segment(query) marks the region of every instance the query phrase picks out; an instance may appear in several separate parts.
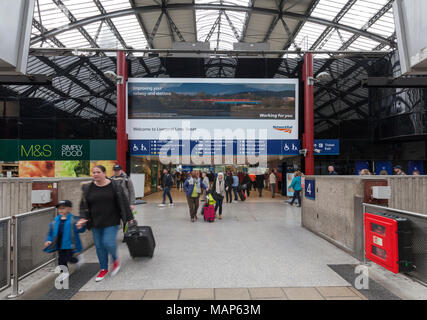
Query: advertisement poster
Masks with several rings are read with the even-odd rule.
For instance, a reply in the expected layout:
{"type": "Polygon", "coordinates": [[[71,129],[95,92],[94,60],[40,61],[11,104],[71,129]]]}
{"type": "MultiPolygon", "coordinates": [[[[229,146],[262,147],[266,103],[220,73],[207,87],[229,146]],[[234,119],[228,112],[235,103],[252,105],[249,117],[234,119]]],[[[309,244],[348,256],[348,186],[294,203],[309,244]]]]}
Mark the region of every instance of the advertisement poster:
{"type": "Polygon", "coordinates": [[[55,177],[86,177],[90,176],[90,161],[86,160],[78,160],[74,161],[56,161],[55,164],[55,177]]]}
{"type": "Polygon", "coordinates": [[[19,177],[55,177],[55,161],[19,161],[19,177]]]}
{"type": "Polygon", "coordinates": [[[186,142],[192,149],[203,140],[205,152],[212,154],[219,152],[211,142],[229,140],[234,141],[234,153],[242,152],[266,152],[266,154],[298,154],[300,146],[298,139],[298,79],[246,79],[164,78],[131,78],[127,84],[128,94],[128,110],[127,131],[131,148],[131,155],[157,155],[162,138],[169,133],[174,138],[165,138],[176,142],[176,148],[182,153],[186,142]]]}
{"type": "Polygon", "coordinates": [[[294,194],[293,189],[290,189],[289,191],[289,186],[290,186],[294,177],[294,173],[287,173],[287,187],[286,185],[287,191],[287,196],[289,197],[293,197],[294,194]]]}

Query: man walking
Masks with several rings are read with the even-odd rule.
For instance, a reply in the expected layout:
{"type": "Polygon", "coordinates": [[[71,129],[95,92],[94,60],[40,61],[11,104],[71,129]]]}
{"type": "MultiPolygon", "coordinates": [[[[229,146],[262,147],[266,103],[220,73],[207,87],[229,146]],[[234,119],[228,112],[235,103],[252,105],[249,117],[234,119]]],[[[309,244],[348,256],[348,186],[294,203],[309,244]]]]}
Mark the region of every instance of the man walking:
{"type": "Polygon", "coordinates": [[[174,182],[172,177],[169,173],[168,169],[164,169],[163,172],[162,182],[163,194],[163,199],[162,204],[159,205],[162,206],[166,206],[165,202],[166,198],[166,194],[168,196],[169,200],[170,201],[169,206],[173,206],[173,202],[172,197],[170,191],[172,187],[174,182]]]}
{"type": "Polygon", "coordinates": [[[110,178],[116,181],[121,185],[130,205],[130,208],[132,212],[134,209],[135,199],[135,195],[134,186],[129,176],[123,171],[121,166],[119,164],[115,164],[113,168],[114,175],[110,178]]]}

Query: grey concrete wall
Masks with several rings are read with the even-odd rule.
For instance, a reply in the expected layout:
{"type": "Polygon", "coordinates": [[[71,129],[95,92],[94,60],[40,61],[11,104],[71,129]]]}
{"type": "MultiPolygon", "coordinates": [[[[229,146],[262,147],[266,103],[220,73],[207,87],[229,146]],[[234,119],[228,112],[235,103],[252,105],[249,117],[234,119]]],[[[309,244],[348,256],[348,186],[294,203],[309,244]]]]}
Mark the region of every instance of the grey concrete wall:
{"type": "Polygon", "coordinates": [[[427,214],[427,176],[306,176],[306,179],[314,179],[316,186],[315,200],[306,199],[303,191],[302,222],[302,226],[328,240],[360,260],[363,259],[363,219],[362,204],[364,200],[364,180],[381,179],[387,180],[391,190],[391,197],[388,207],[427,214]]]}
{"type": "Polygon", "coordinates": [[[0,218],[7,217],[21,213],[29,212],[31,209],[31,201],[32,179],[26,179],[12,178],[8,179],[2,178],[0,181],[0,218]]]}
{"type": "Polygon", "coordinates": [[[389,207],[408,211],[427,214],[427,176],[387,176],[388,183],[391,188],[392,197],[389,203],[389,207]]]}
{"type": "Polygon", "coordinates": [[[311,200],[303,196],[302,217],[302,225],[306,228],[323,237],[329,240],[348,252],[353,253],[355,245],[355,201],[354,196],[363,196],[363,186],[361,178],[350,176],[307,176],[306,179],[315,179],[315,187],[316,189],[315,200],[311,200]]]}

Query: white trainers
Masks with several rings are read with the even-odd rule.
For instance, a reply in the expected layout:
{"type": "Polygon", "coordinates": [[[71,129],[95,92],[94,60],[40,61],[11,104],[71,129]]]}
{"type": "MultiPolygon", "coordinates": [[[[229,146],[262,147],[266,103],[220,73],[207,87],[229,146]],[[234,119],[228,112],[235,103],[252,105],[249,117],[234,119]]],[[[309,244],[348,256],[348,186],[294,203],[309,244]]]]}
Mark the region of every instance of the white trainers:
{"type": "Polygon", "coordinates": [[[175,205],[173,204],[175,203],[170,203],[169,205],[170,207],[175,205]]]}
{"type": "Polygon", "coordinates": [[[167,205],[163,203],[162,203],[157,206],[161,207],[165,207],[167,205]]]}

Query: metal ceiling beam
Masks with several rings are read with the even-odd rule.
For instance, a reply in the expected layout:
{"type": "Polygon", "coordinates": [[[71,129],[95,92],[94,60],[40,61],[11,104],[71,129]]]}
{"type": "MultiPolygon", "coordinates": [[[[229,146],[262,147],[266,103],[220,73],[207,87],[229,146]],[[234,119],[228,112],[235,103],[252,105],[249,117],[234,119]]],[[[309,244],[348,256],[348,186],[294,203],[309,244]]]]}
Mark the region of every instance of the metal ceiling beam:
{"type": "MultiPolygon", "coordinates": [[[[63,12],[66,17],[70,20],[71,24],[79,22],[69,10],[66,6],[62,1],[63,0],[52,0],[55,5],[63,12]]],[[[100,47],[98,45],[82,26],[77,26],[78,31],[84,36],[91,46],[96,48],[100,47]]]]}
{"type": "Polygon", "coordinates": [[[195,42],[199,41],[198,40],[197,26],[196,15],[196,10],[194,8],[195,0],[192,0],[193,8],[192,12],[193,14],[193,24],[194,32],[195,42]]]}
{"type": "MultiPolygon", "coordinates": [[[[121,44],[124,48],[130,48],[126,43],[125,41],[110,18],[107,18],[103,21],[105,21],[116,38],[121,44]]],[[[93,0],[98,9],[101,13],[102,14],[107,14],[107,12],[101,3],[101,1],[99,0],[93,0]]]]}
{"type": "MultiPolygon", "coordinates": [[[[145,25],[143,21],[141,16],[137,13],[135,13],[135,15],[142,31],[144,35],[146,41],[149,48],[155,48],[151,45],[153,44],[148,43],[149,34],[145,25]]],[[[135,0],[129,0],[131,6],[134,11],[136,7],[135,0]]]]}
{"type": "Polygon", "coordinates": [[[320,1],[321,0],[313,0],[309,7],[301,18],[300,21],[292,34],[291,38],[288,39],[283,48],[285,51],[289,48],[291,44],[295,42],[295,39],[298,34],[302,28],[306,21],[310,21],[309,19],[312,12],[317,5],[320,1]]]}
{"type": "MultiPolygon", "coordinates": [[[[317,54],[339,55],[336,59],[342,58],[378,57],[382,57],[388,54],[388,51],[347,51],[325,50],[318,51],[302,50],[221,50],[177,49],[120,49],[126,52],[141,53],[149,53],[158,54],[163,53],[167,55],[175,53],[184,53],[211,54],[233,56],[252,54],[256,53],[266,55],[300,54],[310,53],[317,54]]],[[[65,53],[92,52],[117,52],[117,48],[79,48],[75,47],[71,48],[36,48],[30,48],[30,54],[35,55],[45,55],[60,52],[63,56],[65,53]]]]}
{"type": "Polygon", "coordinates": [[[52,85],[52,78],[48,76],[41,74],[36,74],[32,75],[0,75],[0,85],[34,85],[32,86],[41,85],[48,85],[48,86],[52,85]]]}
{"type": "Polygon", "coordinates": [[[280,16],[278,15],[272,18],[274,19],[272,20],[264,38],[262,42],[267,42],[269,39],[280,18],[280,16]]]}
{"type": "MultiPolygon", "coordinates": [[[[322,48],[327,41],[323,42],[328,36],[328,35],[332,35],[332,31],[335,29],[331,27],[327,27],[323,32],[313,44],[310,49],[313,50],[317,49],[317,48],[320,44],[320,48],[322,48]]],[[[340,11],[335,17],[332,21],[337,24],[351,8],[356,2],[358,0],[348,0],[347,2],[340,11]]]]}
{"type": "MultiPolygon", "coordinates": [[[[67,68],[63,69],[49,59],[45,57],[41,56],[42,57],[38,57],[39,60],[50,67],[55,70],[57,76],[63,76],[71,80],[72,82],[88,92],[95,97],[101,97],[102,92],[98,93],[94,91],[87,85],[80,80],[76,78],[70,74],[70,71],[74,69],[69,66],[67,68]]],[[[76,62],[81,62],[78,64],[84,64],[85,62],[86,61],[80,59],[76,62]]],[[[115,101],[109,100],[109,104],[115,105],[115,101]]]]}
{"type": "MultiPolygon", "coordinates": [[[[43,34],[48,31],[40,22],[33,18],[32,25],[42,34],[43,34]]],[[[48,40],[50,40],[58,47],[65,47],[65,45],[55,37],[53,37],[48,40]]]]}
{"type": "Polygon", "coordinates": [[[160,25],[164,12],[162,11],[159,16],[156,22],[150,35],[149,34],[148,42],[151,46],[152,45],[154,38],[160,25]]]}
{"type": "Polygon", "coordinates": [[[180,40],[180,41],[184,42],[186,41],[179,29],[174,22],[170,16],[167,10],[166,9],[165,14],[167,18],[169,29],[171,33],[173,42],[175,41],[174,32],[176,33],[180,40]]]}
{"type": "MultiPolygon", "coordinates": [[[[252,11],[246,13],[245,21],[243,27],[241,38],[241,41],[244,41],[246,36],[247,28],[248,27],[251,16],[252,11]]],[[[255,0],[250,0],[248,6],[253,9],[254,8],[254,4],[255,0]]]]}
{"type": "MultiPolygon", "coordinates": [[[[366,24],[361,28],[361,31],[365,31],[371,27],[374,24],[386,13],[392,8],[394,0],[389,0],[374,16],[370,18],[366,24]]],[[[345,50],[361,36],[365,36],[362,34],[357,34],[355,33],[340,49],[341,50],[345,50]]],[[[389,47],[395,48],[395,44],[392,42],[389,47]]],[[[385,43],[386,42],[377,41],[381,43],[385,43]]],[[[378,41],[376,40],[371,38],[369,39],[373,40],[378,41]]]]}
{"type": "Polygon", "coordinates": [[[362,87],[367,88],[427,88],[427,77],[402,77],[398,78],[386,77],[370,77],[361,80],[362,87]]]}
{"type": "MultiPolygon", "coordinates": [[[[31,38],[31,46],[45,39],[76,28],[80,28],[91,23],[108,18],[122,17],[135,14],[139,12],[145,13],[152,12],[161,12],[162,6],[138,6],[134,8],[119,10],[79,20],[71,21],[71,23],[51,30],[35,37],[31,38]]],[[[350,26],[344,25],[309,15],[286,11],[282,11],[282,17],[300,21],[303,23],[307,21],[318,24],[332,27],[344,30],[355,34],[359,36],[363,36],[378,42],[387,44],[394,48],[395,44],[387,39],[377,34],[372,33],[365,30],[361,30],[350,26]]],[[[195,4],[176,3],[167,5],[167,10],[213,10],[217,11],[226,10],[240,12],[245,12],[269,15],[278,15],[280,11],[275,9],[229,5],[219,4],[195,4]]],[[[319,0],[314,0],[311,8],[312,10],[319,0]]],[[[295,39],[289,39],[285,47],[286,47],[295,39]]],[[[52,0],[59,3],[62,0],[52,0]]]]}
{"type": "Polygon", "coordinates": [[[231,20],[225,10],[224,13],[224,14],[227,20],[227,21],[231,28],[234,34],[237,41],[240,41],[240,36],[237,30],[231,20]]]}
{"type": "Polygon", "coordinates": [[[216,20],[212,26],[208,34],[205,39],[205,43],[206,42],[210,41],[210,39],[212,35],[215,30],[221,19],[222,11],[220,11],[218,16],[216,20]]]}

